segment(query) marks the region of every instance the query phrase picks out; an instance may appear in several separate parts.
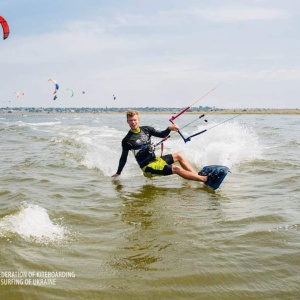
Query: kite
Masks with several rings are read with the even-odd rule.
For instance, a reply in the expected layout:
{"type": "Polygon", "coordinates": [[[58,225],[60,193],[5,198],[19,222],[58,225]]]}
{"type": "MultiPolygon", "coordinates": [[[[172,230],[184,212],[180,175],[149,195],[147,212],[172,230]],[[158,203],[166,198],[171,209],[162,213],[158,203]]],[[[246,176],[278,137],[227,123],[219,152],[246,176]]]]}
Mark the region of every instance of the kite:
{"type": "Polygon", "coordinates": [[[68,88],[65,90],[70,90],[71,92],[70,98],[71,97],[73,97],[74,93],[74,91],[72,89],[68,88]]]}
{"type": "Polygon", "coordinates": [[[10,32],[9,30],[9,26],[6,20],[1,16],[0,17],[0,21],[3,31],[3,38],[4,40],[8,37],[10,32]]]}
{"type": "Polygon", "coordinates": [[[24,96],[26,94],[23,92],[14,92],[16,95],[18,99],[20,96],[24,96]]]}
{"type": "Polygon", "coordinates": [[[56,93],[59,88],[59,86],[55,80],[50,78],[49,80],[48,78],[48,81],[53,82],[55,86],[55,89],[53,94],[57,94],[56,93]]]}

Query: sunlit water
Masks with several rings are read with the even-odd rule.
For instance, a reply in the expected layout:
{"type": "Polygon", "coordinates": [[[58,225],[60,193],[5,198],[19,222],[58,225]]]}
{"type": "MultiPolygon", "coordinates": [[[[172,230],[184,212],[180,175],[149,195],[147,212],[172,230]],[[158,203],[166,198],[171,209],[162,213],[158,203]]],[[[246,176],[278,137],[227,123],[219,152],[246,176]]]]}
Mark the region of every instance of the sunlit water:
{"type": "MultiPolygon", "coordinates": [[[[266,299],[300,299],[300,233],[300,186],[300,117],[291,115],[243,115],[224,123],[232,115],[206,116],[207,122],[202,119],[183,129],[185,136],[204,129],[209,130],[186,143],[175,133],[164,144],[164,154],[178,151],[182,152],[197,170],[208,164],[220,164],[228,166],[231,170],[218,191],[213,192],[199,183],[186,181],[175,175],[151,180],[144,177],[131,155],[119,180],[112,180],[111,175],[116,172],[121,151],[121,141],[128,129],[124,114],[83,114],[24,115],[2,114],[0,118],[1,183],[0,190],[0,242],[1,246],[0,299],[266,299]]],[[[168,115],[147,115],[142,115],[142,124],[164,129],[168,126],[168,115]]],[[[198,116],[186,114],[177,120],[181,127],[198,116]]]]}

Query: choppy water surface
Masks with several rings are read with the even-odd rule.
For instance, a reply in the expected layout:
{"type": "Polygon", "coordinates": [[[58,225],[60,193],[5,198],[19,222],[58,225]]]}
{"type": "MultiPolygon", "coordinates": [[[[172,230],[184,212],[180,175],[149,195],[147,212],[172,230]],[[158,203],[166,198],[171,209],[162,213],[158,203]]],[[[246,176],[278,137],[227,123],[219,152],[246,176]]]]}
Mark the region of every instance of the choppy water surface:
{"type": "MultiPolygon", "coordinates": [[[[0,240],[1,248],[0,289],[1,299],[266,299],[300,299],[300,265],[299,261],[300,247],[300,187],[300,117],[291,115],[243,115],[222,124],[230,115],[207,116],[208,122],[198,121],[183,130],[186,135],[204,129],[209,130],[186,144],[175,134],[165,143],[164,153],[181,151],[197,170],[208,164],[221,164],[230,167],[231,171],[218,191],[212,192],[199,183],[191,182],[172,176],[150,180],[143,177],[131,155],[121,177],[117,181],[110,178],[116,171],[121,151],[121,140],[128,130],[124,115],[94,114],[19,115],[3,114],[0,118],[1,183],[0,190],[0,240]]],[[[142,124],[164,129],[168,124],[168,115],[142,115],[142,124]]],[[[177,123],[183,125],[194,119],[196,115],[183,115],[177,123]]]]}

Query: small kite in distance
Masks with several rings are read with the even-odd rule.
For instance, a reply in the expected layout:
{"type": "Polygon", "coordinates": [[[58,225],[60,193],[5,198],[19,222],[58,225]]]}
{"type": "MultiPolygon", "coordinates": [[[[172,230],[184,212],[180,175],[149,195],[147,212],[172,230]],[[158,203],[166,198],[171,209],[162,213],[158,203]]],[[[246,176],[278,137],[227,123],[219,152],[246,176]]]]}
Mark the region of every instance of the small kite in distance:
{"type": "Polygon", "coordinates": [[[23,92],[13,92],[15,93],[17,98],[21,97],[19,96],[23,96],[26,94],[23,92]]]}
{"type": "Polygon", "coordinates": [[[113,96],[113,100],[116,100],[116,96],[114,94],[113,96]]]}
{"type": "Polygon", "coordinates": [[[8,23],[7,22],[1,15],[0,17],[0,21],[3,31],[3,38],[4,40],[8,37],[10,32],[8,23]]]}
{"type": "Polygon", "coordinates": [[[71,93],[70,97],[73,97],[74,93],[74,91],[72,89],[68,88],[65,90],[69,90],[71,93]]]}
{"type": "Polygon", "coordinates": [[[48,78],[48,81],[53,82],[55,86],[55,89],[53,94],[57,94],[56,93],[59,88],[59,86],[55,80],[50,78],[49,80],[48,78]]]}

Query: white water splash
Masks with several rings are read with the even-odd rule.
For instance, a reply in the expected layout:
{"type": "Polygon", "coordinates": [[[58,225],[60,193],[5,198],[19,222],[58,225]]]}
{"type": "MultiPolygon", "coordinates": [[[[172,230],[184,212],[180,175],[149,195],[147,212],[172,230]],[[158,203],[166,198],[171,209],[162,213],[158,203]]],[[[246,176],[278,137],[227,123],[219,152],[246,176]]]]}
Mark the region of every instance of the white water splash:
{"type": "MultiPolygon", "coordinates": [[[[256,133],[250,129],[233,121],[232,123],[227,123],[210,130],[198,136],[194,137],[190,141],[185,144],[178,144],[183,141],[181,140],[172,141],[171,148],[176,148],[185,155],[188,160],[194,165],[199,166],[218,164],[216,165],[225,165],[230,168],[238,165],[243,162],[261,158],[262,156],[262,146],[256,133]]],[[[196,131],[200,131],[206,128],[198,127],[196,131]]],[[[217,124],[210,124],[210,127],[212,127],[217,124]]],[[[190,134],[194,132],[189,132],[190,134]]]]}
{"type": "Polygon", "coordinates": [[[54,224],[51,220],[45,208],[35,205],[26,203],[22,203],[21,209],[18,213],[11,215],[6,216],[0,220],[0,235],[5,236],[12,234],[16,234],[28,241],[32,241],[43,244],[54,243],[59,243],[65,240],[66,236],[68,232],[65,228],[59,225],[54,224]]]}
{"type": "MultiPolygon", "coordinates": [[[[90,169],[97,169],[101,171],[105,176],[110,176],[116,172],[118,165],[119,158],[121,153],[121,140],[125,134],[114,129],[112,129],[106,126],[103,126],[92,131],[87,135],[76,136],[76,141],[84,146],[85,150],[83,154],[83,158],[81,164],[90,169]]],[[[127,162],[130,164],[130,157],[127,162]]]]}

